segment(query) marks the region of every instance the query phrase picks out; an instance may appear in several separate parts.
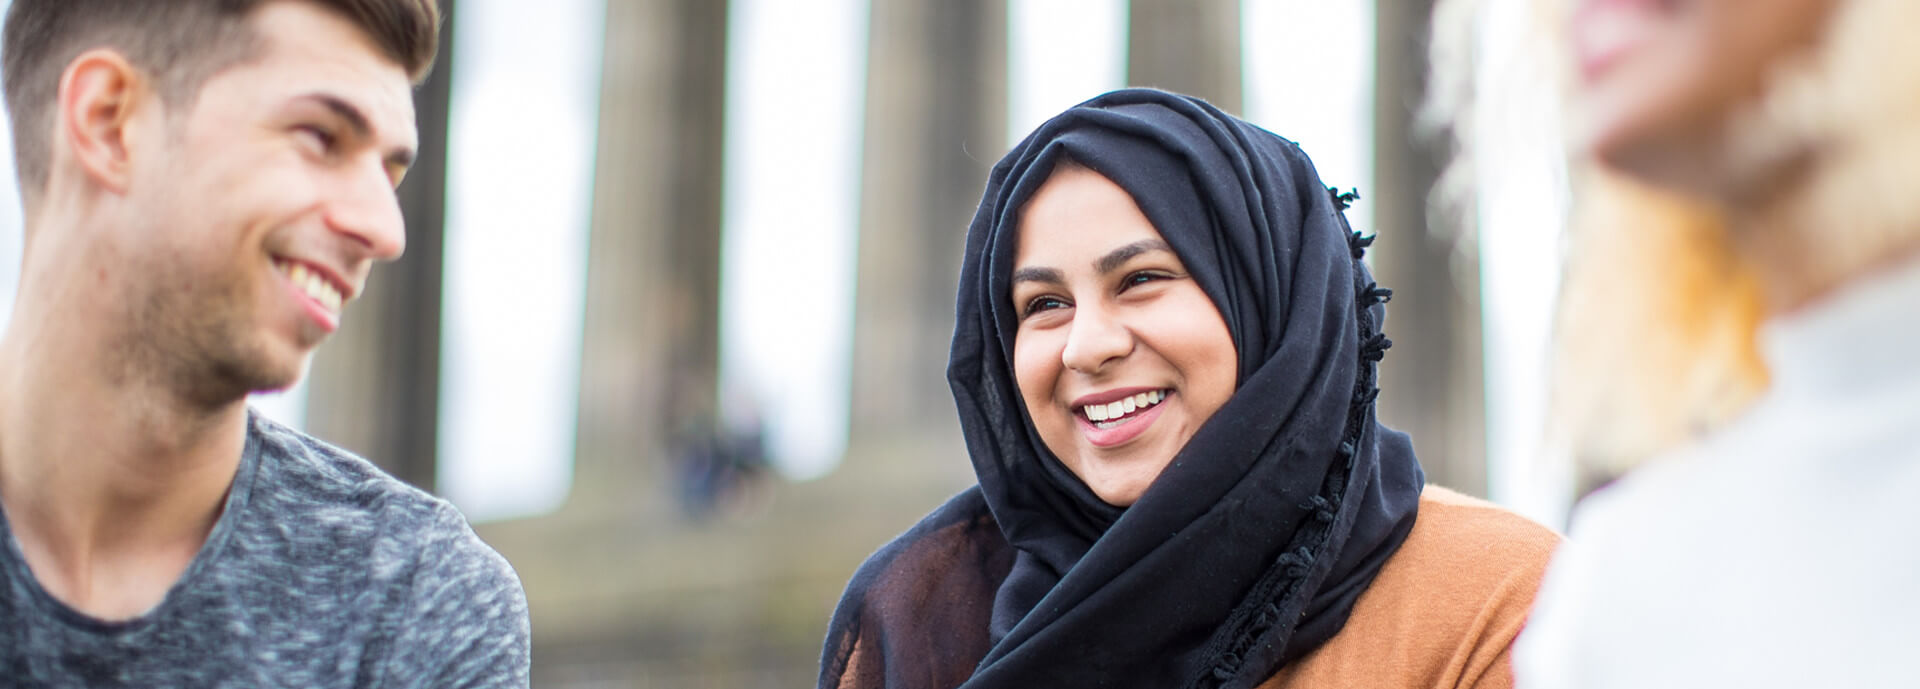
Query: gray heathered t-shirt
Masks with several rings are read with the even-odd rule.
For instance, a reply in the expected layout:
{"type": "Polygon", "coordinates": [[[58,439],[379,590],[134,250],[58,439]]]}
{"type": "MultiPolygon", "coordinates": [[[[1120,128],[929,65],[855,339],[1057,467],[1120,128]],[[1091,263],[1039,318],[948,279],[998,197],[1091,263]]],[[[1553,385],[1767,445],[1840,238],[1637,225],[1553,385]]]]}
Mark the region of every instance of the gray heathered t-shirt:
{"type": "Polygon", "coordinates": [[[157,607],[134,620],[109,622],[91,618],[55,600],[32,576],[2,515],[0,527],[0,687],[60,687],[219,688],[527,687],[529,680],[529,620],[523,591],[510,564],[479,540],[453,506],[397,481],[362,459],[251,414],[244,455],[222,514],[195,559],[157,607]]]}

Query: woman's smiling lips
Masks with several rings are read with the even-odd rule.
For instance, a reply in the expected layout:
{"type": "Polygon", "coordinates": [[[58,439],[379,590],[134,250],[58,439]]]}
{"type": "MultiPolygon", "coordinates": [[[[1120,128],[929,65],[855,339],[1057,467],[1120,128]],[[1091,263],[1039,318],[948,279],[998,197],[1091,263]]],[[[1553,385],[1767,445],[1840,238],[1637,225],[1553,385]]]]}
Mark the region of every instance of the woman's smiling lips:
{"type": "Polygon", "coordinates": [[[1613,66],[1636,50],[1659,30],[1658,25],[1675,10],[1673,0],[1588,0],[1576,9],[1573,16],[1571,41],[1582,78],[1590,82],[1598,79],[1613,66]]]}
{"type": "Polygon", "coordinates": [[[1136,388],[1110,391],[1081,397],[1072,404],[1073,416],[1089,443],[1099,448],[1109,448],[1124,444],[1144,433],[1161,414],[1164,401],[1172,394],[1170,390],[1158,388],[1136,388]]]}

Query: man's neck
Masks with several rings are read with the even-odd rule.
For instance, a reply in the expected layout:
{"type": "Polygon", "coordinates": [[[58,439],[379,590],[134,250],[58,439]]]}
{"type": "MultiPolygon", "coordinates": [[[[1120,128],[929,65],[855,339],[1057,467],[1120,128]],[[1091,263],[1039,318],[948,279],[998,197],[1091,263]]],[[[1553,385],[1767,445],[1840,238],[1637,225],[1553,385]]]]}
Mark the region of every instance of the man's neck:
{"type": "Polygon", "coordinates": [[[199,551],[218,516],[244,450],[246,417],[244,397],[220,408],[195,407],[166,387],[162,378],[126,369],[99,340],[62,328],[73,319],[47,318],[58,310],[36,309],[24,299],[0,345],[0,499],[11,530],[36,578],[51,594],[80,611],[109,620],[137,616],[157,604],[199,551]]]}

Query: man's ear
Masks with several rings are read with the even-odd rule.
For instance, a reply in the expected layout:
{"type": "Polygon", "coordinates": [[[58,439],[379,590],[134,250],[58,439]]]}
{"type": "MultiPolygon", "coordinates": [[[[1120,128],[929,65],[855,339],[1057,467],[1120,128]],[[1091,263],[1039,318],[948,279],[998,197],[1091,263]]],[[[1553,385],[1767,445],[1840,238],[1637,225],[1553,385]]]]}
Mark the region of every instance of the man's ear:
{"type": "Polygon", "coordinates": [[[130,126],[137,109],[150,106],[153,93],[144,74],[117,52],[105,49],[93,49],[81,54],[68,64],[59,84],[56,136],[61,138],[74,161],[94,183],[116,192],[125,192],[130,181],[131,153],[136,135],[130,126]]]}

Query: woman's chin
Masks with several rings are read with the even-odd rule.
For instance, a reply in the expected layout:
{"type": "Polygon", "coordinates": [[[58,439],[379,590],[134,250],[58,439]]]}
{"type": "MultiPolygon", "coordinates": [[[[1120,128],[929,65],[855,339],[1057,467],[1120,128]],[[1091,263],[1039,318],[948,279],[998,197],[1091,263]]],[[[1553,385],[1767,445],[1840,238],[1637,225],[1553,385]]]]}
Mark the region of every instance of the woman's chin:
{"type": "Polygon", "coordinates": [[[1082,467],[1093,471],[1076,471],[1096,496],[1106,503],[1118,507],[1128,507],[1137,501],[1167,465],[1168,461],[1148,462],[1129,462],[1103,467],[1082,467]]]}
{"type": "Polygon", "coordinates": [[[1121,485],[1102,488],[1094,488],[1095,495],[1108,504],[1117,507],[1126,508],[1135,503],[1144,492],[1146,486],[1121,485]]]}

